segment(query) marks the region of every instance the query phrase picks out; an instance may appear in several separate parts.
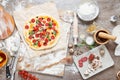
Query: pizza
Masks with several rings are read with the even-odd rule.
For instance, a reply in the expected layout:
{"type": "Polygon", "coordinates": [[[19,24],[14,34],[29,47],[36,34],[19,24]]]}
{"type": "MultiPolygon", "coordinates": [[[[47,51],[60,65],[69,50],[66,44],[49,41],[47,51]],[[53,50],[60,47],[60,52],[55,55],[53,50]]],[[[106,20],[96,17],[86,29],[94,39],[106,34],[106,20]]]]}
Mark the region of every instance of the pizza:
{"type": "Polygon", "coordinates": [[[60,31],[59,27],[60,28],[58,23],[53,17],[45,15],[41,15],[43,16],[37,16],[33,18],[32,18],[28,21],[25,23],[24,28],[24,36],[25,40],[29,46],[33,49],[38,50],[50,48],[54,46],[55,46],[59,39],[60,35],[60,31]]]}

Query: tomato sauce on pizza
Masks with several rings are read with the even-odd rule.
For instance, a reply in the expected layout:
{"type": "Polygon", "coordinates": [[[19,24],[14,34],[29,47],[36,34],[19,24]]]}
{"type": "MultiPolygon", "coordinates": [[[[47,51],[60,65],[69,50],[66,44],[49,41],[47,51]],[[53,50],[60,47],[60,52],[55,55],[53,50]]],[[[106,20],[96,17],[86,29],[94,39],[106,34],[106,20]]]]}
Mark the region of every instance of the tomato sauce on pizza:
{"type": "Polygon", "coordinates": [[[31,48],[37,50],[50,48],[54,46],[58,41],[60,34],[59,25],[58,23],[53,17],[49,16],[37,16],[31,19],[25,24],[24,29],[24,36],[26,41],[31,48]]]}

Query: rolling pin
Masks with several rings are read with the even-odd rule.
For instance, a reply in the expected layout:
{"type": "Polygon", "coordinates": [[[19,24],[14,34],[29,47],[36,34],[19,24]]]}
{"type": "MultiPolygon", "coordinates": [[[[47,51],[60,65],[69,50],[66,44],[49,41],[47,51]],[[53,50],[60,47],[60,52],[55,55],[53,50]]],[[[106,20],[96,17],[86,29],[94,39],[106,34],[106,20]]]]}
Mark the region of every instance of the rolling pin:
{"type": "Polygon", "coordinates": [[[99,32],[98,35],[98,37],[106,39],[110,39],[114,41],[115,41],[117,37],[103,32],[99,32]]]}
{"type": "Polygon", "coordinates": [[[76,13],[74,11],[74,15],[73,28],[73,37],[74,45],[77,45],[78,41],[78,21],[76,13]]]}

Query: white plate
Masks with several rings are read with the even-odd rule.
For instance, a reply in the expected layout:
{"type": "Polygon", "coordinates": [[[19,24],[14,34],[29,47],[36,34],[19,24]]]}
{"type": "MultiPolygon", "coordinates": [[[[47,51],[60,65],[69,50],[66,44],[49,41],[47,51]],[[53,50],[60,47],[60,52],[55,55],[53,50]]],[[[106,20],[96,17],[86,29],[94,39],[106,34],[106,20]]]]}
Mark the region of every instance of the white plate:
{"type": "Polygon", "coordinates": [[[117,40],[116,38],[115,43],[120,44],[120,25],[117,25],[114,29],[113,27],[112,34],[112,35],[117,37],[117,40]]]}
{"type": "Polygon", "coordinates": [[[87,79],[96,74],[114,65],[114,62],[110,55],[110,54],[107,49],[104,45],[101,45],[87,52],[82,54],[82,55],[75,57],[74,55],[73,59],[74,57],[74,61],[78,69],[81,74],[81,77],[82,75],[83,79],[87,79]],[[92,72],[87,76],[84,75],[85,72],[88,68],[89,63],[87,59],[87,61],[83,63],[83,67],[79,67],[78,62],[78,60],[82,58],[83,57],[88,57],[90,53],[95,54],[99,56],[101,61],[102,61],[102,66],[103,67],[99,68],[93,72],[92,72]],[[101,49],[102,47],[105,51],[105,53],[103,57],[101,57],[99,53],[99,49],[101,49]]]}
{"type": "Polygon", "coordinates": [[[116,55],[114,56],[120,56],[120,44],[116,46],[114,54],[116,55]]]}
{"type": "Polygon", "coordinates": [[[77,11],[77,13],[80,19],[84,21],[92,21],[93,20],[98,16],[99,12],[99,8],[97,4],[97,2],[93,1],[86,0],[86,1],[81,2],[81,3],[77,11]],[[88,13],[89,13],[89,14],[88,15],[88,13]]]}

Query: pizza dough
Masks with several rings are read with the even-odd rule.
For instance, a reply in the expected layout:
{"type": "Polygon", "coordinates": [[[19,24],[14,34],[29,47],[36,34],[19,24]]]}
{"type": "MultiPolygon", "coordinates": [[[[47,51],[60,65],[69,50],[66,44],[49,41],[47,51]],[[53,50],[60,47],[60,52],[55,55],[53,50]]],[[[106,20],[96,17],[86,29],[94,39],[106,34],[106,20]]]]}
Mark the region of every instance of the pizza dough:
{"type": "Polygon", "coordinates": [[[35,50],[39,50],[51,48],[51,47],[55,46],[58,41],[58,40],[60,36],[60,31],[59,27],[60,28],[58,23],[53,17],[46,15],[42,15],[40,16],[36,16],[32,18],[28,21],[25,23],[24,28],[24,36],[25,40],[30,47],[35,50]]]}

